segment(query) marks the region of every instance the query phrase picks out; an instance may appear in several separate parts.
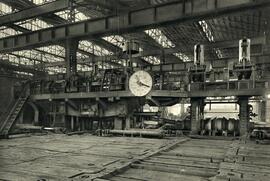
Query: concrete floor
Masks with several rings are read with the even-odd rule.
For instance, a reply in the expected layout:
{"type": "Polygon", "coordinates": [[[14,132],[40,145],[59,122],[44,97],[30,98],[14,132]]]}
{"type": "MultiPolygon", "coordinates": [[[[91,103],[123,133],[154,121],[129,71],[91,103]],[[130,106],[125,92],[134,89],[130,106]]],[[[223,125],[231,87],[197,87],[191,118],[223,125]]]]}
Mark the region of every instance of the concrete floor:
{"type": "Polygon", "coordinates": [[[131,138],[125,137],[98,137],[90,135],[77,135],[69,136],[58,134],[51,135],[35,136],[5,140],[0,140],[0,180],[25,180],[29,181],[33,180],[37,181],[56,180],[69,180],[122,181],[153,181],[188,180],[192,181],[203,180],[261,180],[270,181],[270,145],[259,145],[252,141],[239,141],[199,139],[180,138],[164,139],[131,138]]]}
{"type": "Polygon", "coordinates": [[[83,173],[97,173],[107,167],[122,164],[132,159],[137,156],[143,155],[160,147],[166,144],[169,140],[161,139],[148,139],[138,138],[116,137],[99,137],[88,135],[76,135],[70,136],[55,134],[56,135],[35,136],[5,140],[0,140],[0,179],[9,180],[36,180],[40,179],[53,180],[65,180],[74,177],[83,173]]]}

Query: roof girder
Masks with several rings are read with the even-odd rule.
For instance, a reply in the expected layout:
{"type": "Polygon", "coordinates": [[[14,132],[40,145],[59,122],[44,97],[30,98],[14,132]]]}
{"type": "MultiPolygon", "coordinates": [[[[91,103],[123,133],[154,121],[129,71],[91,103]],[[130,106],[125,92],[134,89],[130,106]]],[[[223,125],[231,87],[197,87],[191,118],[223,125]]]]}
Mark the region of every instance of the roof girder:
{"type": "MultiPolygon", "coordinates": [[[[28,33],[4,38],[0,39],[0,52],[3,52],[26,49],[35,46],[41,46],[53,44],[68,38],[76,38],[83,39],[87,37],[101,36],[107,34],[115,34],[144,29],[155,26],[159,26],[182,22],[192,21],[202,19],[210,18],[232,13],[240,13],[238,11],[251,10],[255,8],[266,7],[270,5],[270,1],[248,2],[243,4],[231,5],[222,3],[222,0],[217,0],[218,3],[214,3],[214,5],[210,10],[208,6],[210,3],[206,6],[200,6],[199,10],[197,6],[193,6],[192,10],[183,9],[183,6],[187,6],[186,2],[177,1],[175,2],[167,3],[156,6],[145,8],[140,10],[132,11],[127,14],[118,16],[112,16],[100,18],[62,25],[28,33]],[[179,10],[183,10],[183,12],[179,14],[179,10]],[[165,11],[167,13],[161,13],[165,11]]],[[[214,2],[213,0],[208,2],[214,2]]]]}

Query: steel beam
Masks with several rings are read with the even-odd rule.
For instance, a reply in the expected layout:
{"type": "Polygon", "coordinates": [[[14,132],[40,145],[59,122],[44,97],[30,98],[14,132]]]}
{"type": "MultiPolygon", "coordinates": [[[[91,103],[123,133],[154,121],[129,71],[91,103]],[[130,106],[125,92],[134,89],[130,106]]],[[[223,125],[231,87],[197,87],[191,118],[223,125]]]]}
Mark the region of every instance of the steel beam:
{"type": "Polygon", "coordinates": [[[145,97],[147,98],[147,100],[151,101],[155,106],[160,107],[161,106],[160,102],[156,99],[150,96],[145,97]]]}
{"type": "MultiPolygon", "coordinates": [[[[142,68],[147,71],[156,72],[184,72],[184,73],[188,71],[188,70],[193,64],[193,62],[182,62],[178,63],[171,63],[159,65],[147,65],[143,67],[142,68]]],[[[237,62],[238,60],[238,58],[236,56],[235,58],[223,59],[213,60],[212,63],[212,67],[217,70],[223,69],[228,67],[229,63],[232,64],[231,62],[237,62]]],[[[266,55],[254,56],[252,58],[252,61],[255,65],[270,64],[269,59],[270,54],[266,55]]],[[[64,65],[62,64],[66,62],[54,62],[49,65],[51,66],[59,66],[64,65]]],[[[84,64],[84,60],[78,60],[78,63],[84,64]]],[[[138,70],[141,68],[134,68],[134,70],[138,70]]],[[[32,66],[28,66],[26,67],[33,68],[33,66],[32,66]]],[[[210,63],[207,60],[206,64],[210,63]]],[[[37,66],[38,68],[38,65],[34,65],[37,66]]],[[[100,61],[102,60],[97,60],[100,61]]]]}
{"type": "MultiPolygon", "coordinates": [[[[154,72],[179,72],[183,71],[186,72],[192,65],[193,67],[193,62],[184,62],[180,63],[167,64],[159,65],[154,65],[146,66],[145,65],[144,70],[154,72]]],[[[212,68],[217,70],[218,69],[228,68],[228,66],[229,65],[233,65],[233,62],[237,62],[238,60],[238,58],[233,58],[235,59],[221,59],[212,61],[212,68]]],[[[256,65],[263,64],[270,64],[269,59],[270,54],[266,55],[257,57],[253,57],[252,62],[253,63],[256,65]]],[[[209,65],[210,62],[206,62],[206,65],[209,65]]],[[[229,68],[233,68],[231,67],[229,67],[229,68]]]]}
{"type": "MultiPolygon", "coordinates": [[[[187,71],[193,64],[193,62],[182,62],[178,63],[171,63],[159,65],[147,65],[142,68],[145,70],[155,72],[161,72],[159,71],[166,72],[172,72],[187,71]]],[[[220,69],[228,67],[229,63],[235,62],[239,61],[237,57],[234,58],[224,59],[213,60],[211,63],[212,63],[212,67],[215,69],[220,69]]],[[[252,61],[255,65],[264,64],[269,64],[269,58],[270,54],[266,55],[262,55],[254,56],[252,60],[252,61]]],[[[48,66],[60,66],[64,64],[64,62],[53,62],[48,66]]],[[[86,60],[78,60],[78,63],[90,62],[90,60],[88,59],[86,60]]],[[[96,61],[101,61],[101,59],[99,60],[99,58],[98,56],[97,60],[92,60],[93,62],[96,61]]],[[[208,61],[205,63],[208,64],[211,62],[208,61]]],[[[137,68],[133,69],[136,70],[137,68]]]]}
{"type": "Polygon", "coordinates": [[[24,34],[17,35],[0,39],[0,53],[11,51],[35,48],[33,47],[55,44],[60,41],[71,38],[78,38],[83,39],[91,37],[93,38],[99,36],[117,34],[128,32],[133,32],[149,28],[162,26],[184,22],[191,22],[215,17],[233,13],[238,13],[242,11],[253,10],[257,8],[264,8],[270,6],[270,1],[266,0],[257,1],[249,0],[236,1],[212,0],[202,0],[198,1],[177,1],[158,5],[137,10],[133,10],[124,15],[114,16],[110,16],[67,24],[39,30],[24,34]]]}
{"type": "Polygon", "coordinates": [[[37,74],[45,73],[42,71],[36,70],[28,66],[22,65],[16,66],[18,65],[14,65],[9,62],[3,61],[5,60],[0,60],[0,67],[6,69],[14,71],[25,72],[34,74],[39,73],[37,74]]]}
{"type": "MultiPolygon", "coordinates": [[[[138,54],[131,56],[134,58],[138,58],[148,56],[155,56],[160,55],[164,52],[164,55],[176,53],[179,52],[184,53],[186,52],[182,52],[177,48],[166,48],[163,50],[158,49],[154,50],[149,50],[141,52],[138,54]]],[[[205,44],[205,49],[212,48],[238,48],[239,45],[237,40],[234,41],[223,41],[205,44]],[[222,46],[223,42],[226,46],[222,46]]],[[[90,58],[82,60],[78,60],[78,63],[89,63],[99,61],[104,61],[115,60],[119,59],[119,55],[109,55],[107,56],[99,56],[94,58],[90,58]]],[[[262,45],[266,44],[266,39],[263,35],[262,37],[257,37],[251,38],[251,46],[262,45]]],[[[46,67],[61,66],[65,65],[65,61],[54,62],[46,63],[45,66],[46,67]]],[[[268,50],[263,50],[265,51],[261,54],[253,54],[251,55],[252,57],[263,56],[265,52],[270,51],[268,50]]],[[[127,56],[123,55],[120,57],[125,59],[128,58],[127,56]]],[[[233,58],[237,59],[237,57],[230,57],[230,59],[234,59],[233,58]]],[[[211,61],[217,61],[215,60],[210,59],[212,60],[211,61]]],[[[210,60],[206,60],[209,61],[210,61],[210,60]]]]}
{"type": "MultiPolygon", "coordinates": [[[[17,25],[11,24],[18,21],[20,21],[25,20],[34,17],[38,17],[46,22],[54,25],[67,23],[67,20],[64,19],[58,16],[53,14],[53,13],[67,8],[70,0],[56,1],[38,6],[31,2],[26,2],[28,3],[23,4],[18,7],[18,4],[11,2],[6,1],[4,0],[0,0],[12,7],[19,8],[20,12],[17,12],[6,15],[0,17],[0,25],[6,25],[9,27],[14,29],[25,33],[30,31],[17,25]],[[23,9],[26,8],[28,9],[23,9]]],[[[118,52],[123,51],[118,47],[102,39],[92,39],[94,40],[90,40],[97,45],[105,48],[113,52],[118,52]]],[[[109,7],[114,5],[115,6],[120,6],[120,5],[116,0],[115,2],[111,1],[110,2],[106,0],[104,1],[93,1],[77,0],[73,2],[75,2],[76,6],[82,6],[86,4],[84,3],[93,3],[98,5],[102,5],[105,4],[109,7]]],[[[91,57],[94,55],[80,49],[78,51],[81,53],[89,56],[91,57]]],[[[143,59],[137,59],[137,61],[141,64],[147,64],[147,62],[144,62],[143,59]]],[[[88,11],[84,11],[85,14],[86,13],[88,11]]],[[[115,65],[119,66],[119,64],[115,65]]],[[[123,7],[122,4],[121,7],[123,7]]],[[[24,2],[26,1],[21,1],[24,2]]]]}
{"type": "Polygon", "coordinates": [[[262,96],[266,94],[269,90],[270,89],[259,88],[255,88],[257,89],[253,89],[237,90],[229,90],[223,91],[219,90],[203,91],[195,91],[189,92],[189,97],[218,97],[235,96],[262,96]]]}
{"type": "MultiPolygon", "coordinates": [[[[85,93],[87,92],[69,93],[49,94],[42,94],[32,95],[31,98],[33,100],[47,100],[52,99],[50,100],[57,99],[86,99],[84,98],[91,99],[102,98],[121,97],[123,98],[128,97],[136,97],[129,91],[107,91],[106,93],[102,92],[91,92],[85,93]]],[[[187,98],[187,94],[186,92],[178,91],[158,90],[152,90],[149,94],[149,96],[154,97],[169,97],[176,98],[180,97],[183,98],[187,98]]]]}
{"type": "MultiPolygon", "coordinates": [[[[24,11],[24,9],[34,8],[38,9],[40,7],[35,4],[34,3],[27,0],[19,1],[18,2],[16,1],[0,0],[0,2],[2,2],[14,8],[24,11]]],[[[53,25],[68,23],[67,20],[64,19],[54,14],[46,15],[45,14],[41,17],[38,18],[50,24],[54,24],[53,25]]],[[[17,31],[22,31],[20,32],[27,33],[32,32],[32,31],[17,25],[13,24],[12,24],[7,25],[7,26],[17,31]]],[[[81,49],[78,49],[78,52],[82,54],[86,55],[92,58],[97,56],[89,52],[85,51],[81,49]]],[[[110,43],[104,40],[100,39],[99,42],[104,44],[101,45],[97,44],[100,46],[106,45],[107,46],[103,48],[109,49],[111,51],[108,46],[110,43]]],[[[33,50],[39,51],[42,53],[50,54],[54,56],[58,56],[57,55],[47,52],[36,49],[33,50]]],[[[60,46],[64,46],[64,42],[61,42],[60,46]]],[[[113,63],[110,64],[114,65],[119,66],[119,64],[113,63]]],[[[57,57],[65,59],[64,58],[66,57],[57,57]]],[[[47,10],[48,13],[51,11],[47,10]]]]}
{"type": "Polygon", "coordinates": [[[16,22],[23,21],[29,19],[38,17],[43,15],[50,14],[67,9],[69,6],[69,1],[71,0],[59,0],[50,3],[46,3],[38,6],[37,7],[33,7],[26,9],[13,13],[5,15],[0,17],[0,26],[5,26],[3,25],[11,24],[16,22]]]}
{"type": "MultiPolygon", "coordinates": [[[[157,90],[152,90],[149,94],[149,96],[154,97],[166,97],[179,98],[200,97],[216,97],[237,96],[258,96],[265,95],[265,93],[269,91],[269,89],[261,88],[255,88],[257,89],[241,90],[230,90],[222,91],[218,90],[204,91],[199,91],[185,92],[179,91],[157,90]]],[[[91,99],[102,98],[121,97],[123,98],[134,97],[130,91],[112,91],[110,92],[106,92],[106,94],[103,92],[96,92],[82,93],[84,92],[76,93],[70,93],[48,94],[43,94],[31,95],[31,99],[34,100],[51,100],[64,99],[62,100],[69,99],[91,99]]]]}
{"type": "MultiPolygon", "coordinates": [[[[6,26],[10,28],[11,28],[17,31],[19,31],[23,33],[27,33],[32,31],[18,25],[12,24],[10,25],[6,26]]],[[[55,57],[64,59],[65,57],[55,54],[45,51],[37,49],[34,49],[34,50],[39,52],[43,54],[48,54],[55,57]]],[[[23,57],[26,58],[31,59],[28,57],[23,57]]]]}
{"type": "Polygon", "coordinates": [[[127,8],[118,0],[78,0],[77,3],[81,5],[85,5],[92,4],[90,5],[94,4],[100,7],[107,9],[111,11],[123,10],[127,8]]]}

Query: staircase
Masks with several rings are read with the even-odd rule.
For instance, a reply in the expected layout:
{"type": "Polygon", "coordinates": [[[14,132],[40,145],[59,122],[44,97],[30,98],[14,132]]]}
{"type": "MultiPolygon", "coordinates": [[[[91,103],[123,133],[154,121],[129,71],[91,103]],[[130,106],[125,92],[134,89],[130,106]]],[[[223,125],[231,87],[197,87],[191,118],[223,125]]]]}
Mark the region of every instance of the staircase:
{"type": "Polygon", "coordinates": [[[7,112],[1,116],[0,125],[0,137],[7,138],[11,130],[13,125],[15,124],[18,117],[23,107],[27,101],[28,97],[28,95],[26,95],[26,88],[24,88],[19,98],[11,103],[7,110],[7,112]]]}

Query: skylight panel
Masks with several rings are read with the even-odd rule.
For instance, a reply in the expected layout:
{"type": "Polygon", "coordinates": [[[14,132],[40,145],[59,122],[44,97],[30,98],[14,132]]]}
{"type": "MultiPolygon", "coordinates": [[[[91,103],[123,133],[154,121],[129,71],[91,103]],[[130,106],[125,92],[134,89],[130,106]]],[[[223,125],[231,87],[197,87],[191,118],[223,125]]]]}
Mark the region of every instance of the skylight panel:
{"type": "Polygon", "coordinates": [[[84,41],[80,41],[79,46],[80,49],[84,50],[93,54],[97,56],[99,56],[110,55],[114,53],[110,51],[109,51],[106,49],[92,43],[93,42],[82,40],[84,41]]]}
{"type": "Polygon", "coordinates": [[[65,57],[65,48],[61,46],[57,45],[50,45],[52,46],[48,46],[37,48],[39,50],[48,52],[52,54],[59,55],[57,56],[65,57]]]}
{"type": "Polygon", "coordinates": [[[161,60],[160,62],[160,59],[154,56],[148,56],[146,57],[142,57],[142,59],[143,59],[149,63],[154,64],[152,65],[156,65],[160,64],[161,60]]]}
{"type": "Polygon", "coordinates": [[[25,72],[17,71],[13,71],[18,74],[23,75],[34,76],[32,75],[34,74],[25,72]]]}
{"type": "Polygon", "coordinates": [[[76,21],[80,21],[90,19],[90,18],[86,16],[82,13],[76,10],[75,11],[75,17],[76,21]]]}
{"type": "Polygon", "coordinates": [[[143,31],[150,36],[152,38],[164,48],[171,48],[175,47],[175,44],[172,42],[163,34],[161,30],[157,29],[151,29],[143,31]]]}
{"type": "Polygon", "coordinates": [[[3,38],[8,36],[15,35],[19,34],[20,33],[10,28],[4,27],[0,29],[0,38],[3,38]]]}
{"type": "Polygon", "coordinates": [[[177,53],[172,54],[174,55],[180,59],[184,61],[182,62],[188,62],[192,61],[189,57],[182,53],[179,52],[177,53]]]}
{"type": "MultiPolygon", "coordinates": [[[[79,21],[88,20],[86,19],[91,19],[91,18],[86,16],[82,13],[75,9],[74,12],[75,10],[74,14],[75,12],[75,22],[79,21]]],[[[65,11],[60,11],[55,13],[56,15],[66,20],[70,19],[69,18],[69,16],[70,10],[63,10],[65,11]]]]}
{"type": "MultiPolygon", "coordinates": [[[[209,26],[205,20],[201,20],[203,21],[199,21],[200,26],[202,27],[203,31],[205,34],[209,42],[213,42],[215,41],[213,35],[213,34],[210,27],[209,26]]],[[[223,56],[223,55],[220,49],[214,49],[215,53],[217,54],[218,58],[222,58],[223,56]]]]}
{"type": "Polygon", "coordinates": [[[210,28],[205,20],[201,20],[203,21],[199,21],[200,26],[202,27],[203,31],[205,34],[209,42],[214,42],[214,38],[212,34],[212,32],[210,28]]]}
{"type": "Polygon", "coordinates": [[[217,54],[218,58],[223,58],[223,55],[220,49],[218,48],[214,48],[215,53],[217,54]]]}
{"type": "Polygon", "coordinates": [[[32,0],[32,2],[38,5],[39,5],[51,2],[55,1],[57,0],[32,0]]]}
{"type": "Polygon", "coordinates": [[[57,67],[46,67],[46,71],[50,74],[53,75],[51,74],[65,73],[66,73],[66,68],[65,67],[61,67],[55,66],[57,67]]]}
{"type": "Polygon", "coordinates": [[[9,14],[13,12],[11,7],[3,3],[0,3],[0,13],[1,17],[3,15],[9,14]]]}
{"type": "MultiPolygon", "coordinates": [[[[152,38],[164,48],[174,48],[176,45],[171,41],[163,34],[161,30],[157,29],[148,29],[150,30],[145,30],[145,33],[149,35],[152,38]]],[[[184,54],[180,52],[176,53],[173,54],[173,55],[182,60],[186,62],[189,61],[191,61],[188,56],[187,56],[184,54]]]]}
{"type": "Polygon", "coordinates": [[[86,65],[82,65],[78,64],[77,66],[77,70],[80,71],[84,72],[87,71],[91,71],[92,69],[93,68],[86,65]]]}
{"type": "Polygon", "coordinates": [[[116,35],[111,35],[113,36],[108,36],[101,38],[121,48],[123,47],[125,40],[122,36],[116,35]]]}
{"type": "Polygon", "coordinates": [[[20,22],[16,22],[15,24],[23,27],[24,28],[28,29],[29,30],[34,31],[46,28],[52,27],[52,25],[45,22],[41,20],[37,19],[31,19],[23,21],[20,22]]]}

